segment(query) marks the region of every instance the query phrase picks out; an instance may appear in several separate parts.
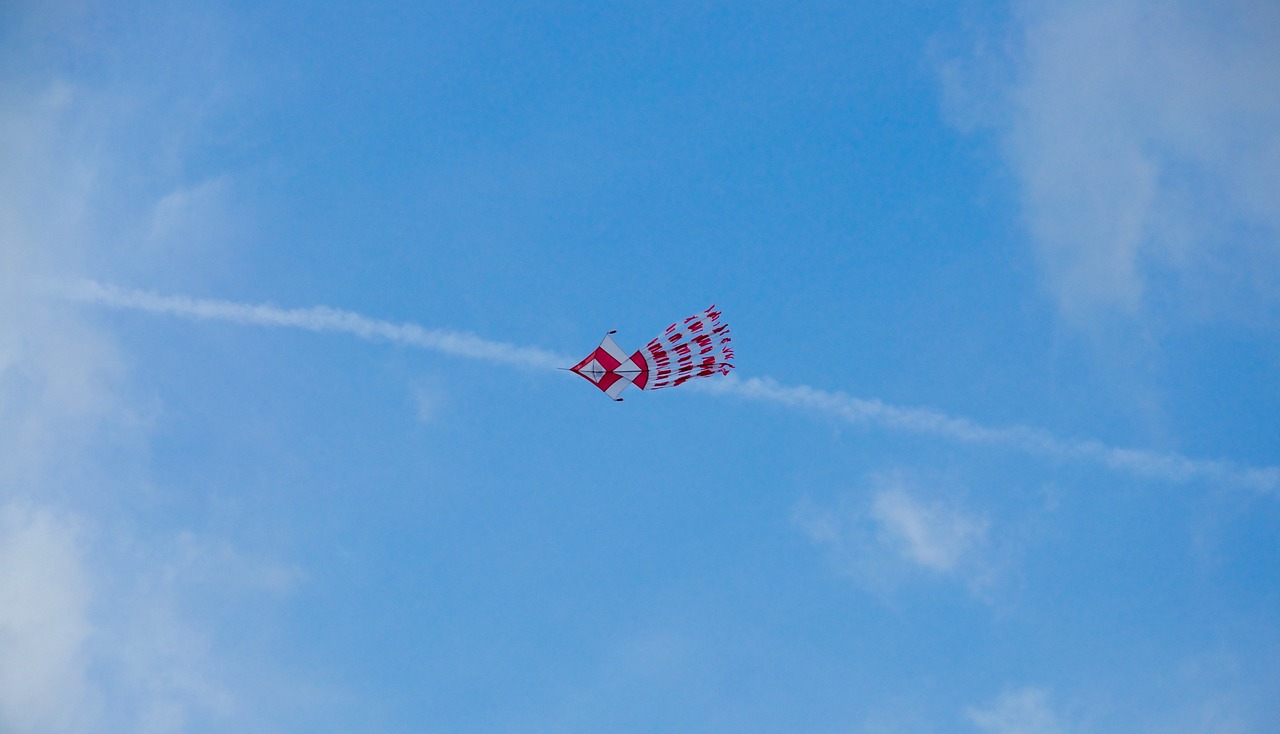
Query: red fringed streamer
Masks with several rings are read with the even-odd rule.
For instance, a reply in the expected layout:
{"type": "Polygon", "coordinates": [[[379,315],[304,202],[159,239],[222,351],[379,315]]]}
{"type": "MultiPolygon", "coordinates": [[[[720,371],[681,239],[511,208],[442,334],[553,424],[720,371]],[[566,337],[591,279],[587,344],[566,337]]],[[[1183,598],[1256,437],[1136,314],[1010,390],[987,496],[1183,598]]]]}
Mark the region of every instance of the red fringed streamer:
{"type": "Polygon", "coordinates": [[[650,374],[643,388],[651,390],[677,386],[691,379],[719,374],[727,374],[734,366],[732,362],[734,356],[728,325],[720,321],[721,314],[713,305],[704,312],[687,318],[668,327],[661,336],[651,341],[644,349],[637,352],[648,365],[650,374]]]}

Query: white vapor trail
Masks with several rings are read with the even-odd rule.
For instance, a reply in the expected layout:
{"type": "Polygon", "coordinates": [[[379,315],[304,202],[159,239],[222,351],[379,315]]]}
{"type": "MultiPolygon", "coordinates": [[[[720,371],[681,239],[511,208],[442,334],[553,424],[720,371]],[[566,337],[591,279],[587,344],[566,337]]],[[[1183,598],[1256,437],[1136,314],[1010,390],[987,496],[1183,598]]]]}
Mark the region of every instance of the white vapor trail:
{"type": "Polygon", "coordinates": [[[831,416],[852,424],[881,426],[905,432],[936,436],[964,443],[1002,446],[1028,454],[1061,460],[1096,464],[1136,476],[1183,483],[1198,480],[1216,481],[1269,493],[1280,487],[1280,467],[1247,467],[1224,461],[1195,459],[1178,454],[1114,447],[1095,440],[1063,439],[1040,429],[1025,426],[989,427],[929,409],[888,405],[878,400],[857,398],[841,392],[829,392],[805,386],[785,386],[767,378],[736,379],[732,376],[700,385],[705,391],[759,401],[831,416]]]}
{"type": "Polygon", "coordinates": [[[73,301],[115,308],[146,311],[197,320],[223,321],[248,325],[295,328],[311,331],[344,333],[369,341],[385,341],[462,357],[528,368],[553,368],[568,363],[568,358],[543,350],[487,340],[470,333],[425,328],[411,323],[396,323],[368,318],[357,313],[324,307],[285,309],[270,305],[253,305],[219,300],[160,295],[143,291],[125,289],[86,280],[60,284],[53,289],[58,295],[73,301]]]}
{"type": "MultiPolygon", "coordinates": [[[[738,379],[731,377],[700,382],[703,392],[747,399],[828,416],[856,425],[878,426],[904,432],[934,436],[964,443],[998,446],[1053,459],[1100,465],[1135,476],[1178,482],[1201,480],[1220,482],[1270,492],[1280,488],[1280,467],[1247,467],[1223,461],[1194,459],[1177,454],[1113,447],[1094,440],[1063,439],[1040,429],[1024,426],[990,427],[925,408],[903,407],[804,386],[786,386],[767,378],[738,379]]],[[[86,281],[59,284],[53,291],[69,300],[108,307],[146,311],[186,318],[349,334],[365,340],[391,342],[451,355],[528,368],[547,369],[570,363],[571,359],[548,351],[487,340],[469,333],[424,328],[415,324],[387,322],[328,307],[285,309],[269,305],[254,305],[218,300],[161,295],[86,281]]]]}

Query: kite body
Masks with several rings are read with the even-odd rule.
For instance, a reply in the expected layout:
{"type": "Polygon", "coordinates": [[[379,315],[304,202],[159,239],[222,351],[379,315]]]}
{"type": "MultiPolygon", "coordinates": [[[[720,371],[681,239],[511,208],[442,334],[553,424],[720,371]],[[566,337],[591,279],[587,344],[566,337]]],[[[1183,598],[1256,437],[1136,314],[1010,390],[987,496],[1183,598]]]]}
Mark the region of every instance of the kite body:
{"type": "Polygon", "coordinates": [[[720,321],[721,314],[713,305],[705,311],[673,324],[642,349],[628,356],[613,339],[614,330],[607,333],[597,348],[579,363],[570,369],[595,385],[612,399],[620,401],[620,393],[632,384],[643,390],[653,390],[677,386],[691,379],[711,376],[717,373],[726,374],[733,368],[733,352],[728,326],[720,321]]]}

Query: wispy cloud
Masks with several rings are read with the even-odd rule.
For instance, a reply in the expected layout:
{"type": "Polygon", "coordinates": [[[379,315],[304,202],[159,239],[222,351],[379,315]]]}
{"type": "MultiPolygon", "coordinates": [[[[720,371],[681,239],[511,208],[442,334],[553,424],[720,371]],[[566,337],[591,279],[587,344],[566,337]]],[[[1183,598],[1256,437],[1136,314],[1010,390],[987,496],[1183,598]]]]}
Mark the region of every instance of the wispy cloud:
{"type": "MultiPolygon", "coordinates": [[[[1097,465],[1138,477],[1181,483],[1200,481],[1220,483],[1267,492],[1280,488],[1280,467],[1250,467],[1219,460],[1195,459],[1178,454],[1110,446],[1096,440],[1060,438],[1042,429],[1019,425],[992,427],[927,408],[897,406],[836,391],[826,391],[803,385],[789,387],[769,378],[739,378],[732,376],[692,383],[705,392],[763,402],[831,417],[853,424],[936,437],[963,443],[1000,447],[1055,460],[1097,465]]],[[[114,308],[139,310],[183,318],[348,334],[361,339],[395,343],[461,357],[526,368],[549,369],[570,363],[570,358],[540,349],[487,340],[473,334],[373,319],[359,314],[322,306],[295,309],[150,293],[84,280],[57,284],[52,291],[73,301],[114,308]]]]}
{"type": "Polygon", "coordinates": [[[117,730],[153,732],[184,732],[193,720],[209,718],[225,719],[236,711],[241,693],[218,668],[221,662],[209,650],[205,635],[179,610],[181,597],[189,592],[193,577],[206,580],[221,591],[233,586],[250,592],[277,594],[287,591],[301,575],[296,569],[244,557],[225,543],[204,543],[188,532],[178,536],[176,547],[124,566],[109,544],[94,541],[75,517],[53,508],[16,501],[0,505],[0,731],[16,734],[63,734],[117,730]]]}
{"type": "Polygon", "coordinates": [[[89,610],[90,588],[76,542],[74,526],[64,518],[17,503],[0,506],[0,730],[16,732],[48,732],[52,734],[82,730],[89,716],[90,688],[87,682],[89,659],[84,646],[90,634],[89,610]]]}
{"type": "Polygon", "coordinates": [[[1049,704],[1049,693],[1041,688],[1027,687],[1003,692],[991,703],[982,707],[971,707],[966,710],[966,718],[985,734],[1062,734],[1066,730],[1049,704]]]}
{"type": "Polygon", "coordinates": [[[204,539],[185,531],[157,546],[133,545],[128,550],[101,539],[103,525],[48,507],[15,500],[0,505],[0,731],[15,734],[71,734],[103,731],[184,732],[197,722],[216,720],[228,723],[252,716],[246,709],[260,693],[238,682],[227,656],[212,649],[209,621],[183,610],[193,605],[225,604],[229,591],[251,599],[286,596],[305,576],[296,566],[246,555],[225,541],[204,539]]]}
{"type": "Polygon", "coordinates": [[[419,421],[423,423],[430,423],[438,419],[442,409],[447,402],[444,393],[432,384],[420,381],[414,381],[409,387],[411,400],[419,421]]]}
{"type": "Polygon", "coordinates": [[[991,523],[984,515],[967,508],[954,496],[944,496],[935,488],[921,487],[919,480],[897,471],[872,476],[869,491],[846,495],[830,507],[805,498],[793,508],[792,523],[828,555],[836,571],[855,578],[873,592],[888,593],[912,577],[957,580],[978,596],[986,596],[997,573],[988,536],[991,523]]]}
{"type": "Polygon", "coordinates": [[[878,493],[872,502],[870,516],[878,525],[882,539],[888,544],[897,548],[900,554],[919,566],[942,573],[954,571],[984,538],[988,527],[988,521],[940,503],[920,501],[900,488],[893,488],[878,493]]]}
{"type": "Polygon", "coordinates": [[[132,393],[127,366],[110,333],[65,304],[31,296],[31,283],[105,262],[124,272],[151,272],[194,232],[212,232],[231,179],[216,175],[206,184],[184,182],[183,138],[207,140],[200,110],[211,87],[231,81],[217,72],[189,73],[208,56],[191,50],[219,35],[209,16],[112,5],[112,22],[130,30],[127,44],[98,36],[100,15],[87,4],[27,3],[31,7],[5,8],[0,93],[0,450],[0,731],[10,734],[82,734],[108,731],[175,732],[205,729],[211,720],[243,730],[279,701],[248,709],[245,702],[288,675],[266,673],[263,657],[249,661],[241,675],[229,673],[231,653],[209,646],[208,637],[230,623],[244,630],[244,618],[228,622],[218,604],[227,589],[244,589],[247,598],[276,597],[299,583],[299,570],[246,555],[228,541],[152,542],[171,533],[144,527],[156,519],[134,501],[156,484],[149,471],[149,418],[155,404],[132,393]],[[165,68],[159,79],[148,65],[127,62],[154,52],[165,68]],[[192,603],[202,584],[215,603],[192,603]]]}
{"type": "Polygon", "coordinates": [[[1280,177],[1280,90],[1273,71],[1280,66],[1280,12],[1274,3],[1122,0],[1047,2],[1016,0],[1007,57],[990,64],[990,52],[977,52],[944,68],[948,100],[965,128],[976,119],[995,130],[1019,186],[1026,222],[1041,259],[1047,286],[1070,321],[1085,324],[1108,312],[1137,316],[1159,304],[1174,304],[1203,313],[1274,302],[1280,262],[1280,177]]]}

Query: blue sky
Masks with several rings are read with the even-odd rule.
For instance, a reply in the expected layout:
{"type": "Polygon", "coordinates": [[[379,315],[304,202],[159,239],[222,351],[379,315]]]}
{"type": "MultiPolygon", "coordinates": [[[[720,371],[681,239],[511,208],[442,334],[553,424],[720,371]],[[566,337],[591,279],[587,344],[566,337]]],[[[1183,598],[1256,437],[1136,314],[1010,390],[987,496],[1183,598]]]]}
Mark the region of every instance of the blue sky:
{"type": "Polygon", "coordinates": [[[1280,317],[1280,44],[1280,12],[1261,2],[669,3],[213,3],[6,3],[0,17],[0,732],[731,732],[1057,734],[1096,732],[1270,732],[1280,725],[1280,317]],[[735,376],[611,401],[566,372],[611,328],[627,349],[714,302],[734,329],[735,376]]]}

